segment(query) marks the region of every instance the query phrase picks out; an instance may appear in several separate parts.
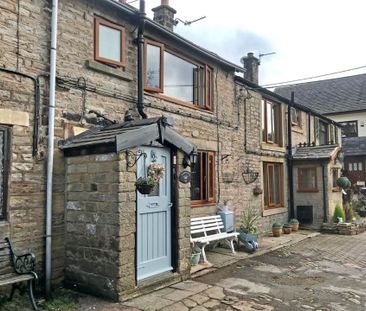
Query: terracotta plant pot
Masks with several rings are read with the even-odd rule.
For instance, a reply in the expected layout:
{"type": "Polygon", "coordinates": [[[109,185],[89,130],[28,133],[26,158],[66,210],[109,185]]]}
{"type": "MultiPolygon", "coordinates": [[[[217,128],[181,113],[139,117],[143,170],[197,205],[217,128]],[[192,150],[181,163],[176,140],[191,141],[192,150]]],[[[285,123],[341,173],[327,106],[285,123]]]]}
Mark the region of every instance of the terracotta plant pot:
{"type": "Polygon", "coordinates": [[[292,227],[292,231],[298,231],[299,227],[299,223],[295,223],[291,224],[292,227]]]}
{"type": "Polygon", "coordinates": [[[292,218],[294,219],[291,219],[289,223],[292,227],[292,231],[298,231],[299,227],[299,222],[296,218],[292,218]]]}
{"type": "Polygon", "coordinates": [[[288,224],[287,224],[283,226],[283,233],[286,234],[290,234],[292,230],[292,225],[288,224]]]}
{"type": "Polygon", "coordinates": [[[272,232],[274,237],[280,237],[282,233],[282,228],[272,228],[272,232]]]}

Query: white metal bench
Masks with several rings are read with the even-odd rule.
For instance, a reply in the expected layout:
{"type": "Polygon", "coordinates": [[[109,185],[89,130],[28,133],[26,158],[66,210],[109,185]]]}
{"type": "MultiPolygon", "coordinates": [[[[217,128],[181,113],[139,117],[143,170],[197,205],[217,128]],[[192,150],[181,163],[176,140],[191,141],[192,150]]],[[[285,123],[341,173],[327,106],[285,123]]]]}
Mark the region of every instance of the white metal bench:
{"type": "Polygon", "coordinates": [[[234,254],[235,252],[233,241],[240,234],[236,232],[229,233],[221,230],[224,226],[220,215],[214,215],[216,216],[211,216],[191,218],[191,235],[190,239],[193,244],[201,248],[203,259],[205,263],[208,263],[205,252],[205,247],[211,243],[209,242],[215,242],[214,247],[219,241],[224,240],[228,244],[234,254]]]}

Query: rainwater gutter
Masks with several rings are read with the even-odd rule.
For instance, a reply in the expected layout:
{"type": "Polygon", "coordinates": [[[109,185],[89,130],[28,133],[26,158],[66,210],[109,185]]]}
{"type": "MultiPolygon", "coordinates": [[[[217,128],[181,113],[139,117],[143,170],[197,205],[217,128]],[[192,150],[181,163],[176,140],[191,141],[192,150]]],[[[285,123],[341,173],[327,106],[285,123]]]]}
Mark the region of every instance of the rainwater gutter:
{"type": "Polygon", "coordinates": [[[58,0],[52,0],[51,32],[50,61],[49,91],[48,123],[48,130],[47,175],[46,205],[46,244],[45,267],[45,283],[46,297],[50,297],[51,291],[51,266],[52,244],[52,190],[54,146],[54,132],[55,110],[55,97],[56,75],[57,38],[57,30],[58,8],[58,0]]]}

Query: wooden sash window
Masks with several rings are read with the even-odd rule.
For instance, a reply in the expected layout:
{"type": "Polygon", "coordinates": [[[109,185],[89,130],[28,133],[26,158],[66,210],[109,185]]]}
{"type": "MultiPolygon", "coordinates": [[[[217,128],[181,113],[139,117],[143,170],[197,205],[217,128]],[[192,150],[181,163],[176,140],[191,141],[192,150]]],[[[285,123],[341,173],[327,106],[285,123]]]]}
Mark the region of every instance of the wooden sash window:
{"type": "Polygon", "coordinates": [[[313,168],[298,168],[298,192],[318,192],[317,181],[317,171],[316,167],[311,167],[313,168]]]}
{"type": "Polygon", "coordinates": [[[125,55],[126,51],[125,40],[125,31],[124,27],[96,17],[94,25],[95,25],[94,33],[95,47],[95,60],[108,64],[119,66],[125,66],[125,55]]]}
{"type": "Polygon", "coordinates": [[[264,194],[263,192],[264,198],[264,206],[266,209],[277,208],[283,207],[283,196],[284,198],[283,189],[283,163],[275,163],[263,162],[263,180],[264,194]]]}
{"type": "Polygon", "coordinates": [[[213,109],[213,73],[212,69],[205,65],[200,64],[188,58],[182,56],[175,52],[167,50],[163,44],[146,39],[145,48],[145,90],[154,93],[158,96],[176,103],[186,105],[190,105],[197,108],[212,111],[213,109]]]}
{"type": "Polygon", "coordinates": [[[197,205],[207,203],[211,203],[215,202],[215,152],[198,151],[198,159],[193,172],[192,171],[191,188],[191,199],[193,205],[197,205]]]}
{"type": "Polygon", "coordinates": [[[282,136],[281,109],[281,104],[274,103],[268,100],[262,100],[262,139],[264,142],[274,144],[280,146],[282,145],[282,141],[281,134],[282,136]]]}
{"type": "Polygon", "coordinates": [[[7,198],[7,193],[9,165],[10,154],[9,141],[9,128],[0,126],[0,220],[6,218],[7,198]]]}

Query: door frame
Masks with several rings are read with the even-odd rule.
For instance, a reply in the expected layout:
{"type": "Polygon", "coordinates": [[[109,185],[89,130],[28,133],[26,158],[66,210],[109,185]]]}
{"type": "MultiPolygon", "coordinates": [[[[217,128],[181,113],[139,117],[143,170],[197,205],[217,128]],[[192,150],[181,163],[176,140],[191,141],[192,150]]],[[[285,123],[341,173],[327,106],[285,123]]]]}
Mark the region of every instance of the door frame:
{"type": "MultiPolygon", "coordinates": [[[[177,182],[178,179],[177,174],[177,169],[178,165],[174,159],[177,159],[177,149],[170,146],[162,145],[156,142],[152,143],[154,144],[148,145],[142,145],[136,148],[143,147],[170,148],[170,158],[171,166],[170,164],[171,184],[170,190],[171,192],[171,201],[173,204],[171,208],[171,247],[171,257],[172,273],[177,272],[179,254],[178,256],[179,248],[178,250],[177,229],[177,190],[178,185],[177,182]]],[[[135,240],[135,254],[134,258],[135,272],[135,285],[137,286],[147,281],[146,279],[138,280],[138,256],[137,252],[138,248],[137,226],[138,210],[138,198],[136,192],[136,196],[135,207],[136,205],[135,217],[136,229],[134,234],[135,240]]],[[[150,277],[154,278],[155,276],[150,277]]],[[[136,166],[137,169],[137,163],[136,166]]]]}

